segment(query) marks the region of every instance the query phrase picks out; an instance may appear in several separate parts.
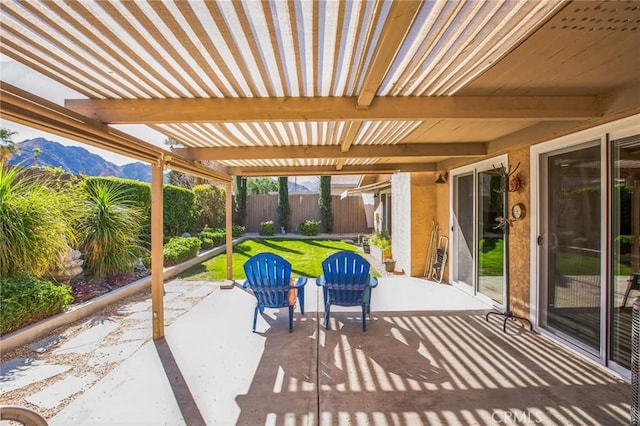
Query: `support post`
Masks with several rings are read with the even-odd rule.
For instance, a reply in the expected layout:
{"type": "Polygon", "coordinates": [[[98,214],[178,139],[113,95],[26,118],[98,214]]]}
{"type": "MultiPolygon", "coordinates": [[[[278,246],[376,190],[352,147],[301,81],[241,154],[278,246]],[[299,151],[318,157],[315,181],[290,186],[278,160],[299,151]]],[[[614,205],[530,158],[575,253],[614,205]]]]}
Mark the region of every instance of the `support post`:
{"type": "Polygon", "coordinates": [[[232,238],[233,224],[232,220],[233,214],[232,191],[232,186],[231,182],[226,184],[226,231],[227,275],[227,280],[233,280],[233,274],[232,261],[233,249],[232,238]]]}
{"type": "Polygon", "coordinates": [[[151,259],[152,257],[151,274],[152,312],[152,324],[153,340],[159,340],[164,338],[164,312],[163,299],[164,293],[163,284],[164,282],[163,273],[163,179],[164,161],[161,159],[151,165],[152,170],[151,185],[151,259]]]}

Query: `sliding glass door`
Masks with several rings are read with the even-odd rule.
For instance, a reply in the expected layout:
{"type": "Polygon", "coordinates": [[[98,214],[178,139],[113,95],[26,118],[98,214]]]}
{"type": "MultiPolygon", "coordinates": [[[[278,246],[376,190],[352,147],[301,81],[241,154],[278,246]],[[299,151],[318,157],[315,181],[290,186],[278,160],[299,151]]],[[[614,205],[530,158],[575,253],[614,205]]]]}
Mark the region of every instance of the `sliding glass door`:
{"type": "Polygon", "coordinates": [[[474,294],[484,295],[498,306],[504,304],[504,238],[503,231],[497,227],[498,223],[497,218],[504,215],[503,206],[502,178],[496,168],[506,164],[506,156],[478,163],[459,170],[452,171],[453,189],[452,229],[453,255],[452,281],[456,283],[463,284],[463,288],[474,294]]]}
{"type": "Polygon", "coordinates": [[[610,360],[629,370],[631,366],[631,314],[634,299],[640,295],[640,134],[612,141],[612,183],[611,188],[613,204],[612,215],[612,233],[610,242],[612,249],[612,274],[610,335],[611,349],[610,360]]]}
{"type": "Polygon", "coordinates": [[[478,292],[488,297],[499,304],[503,304],[504,284],[504,234],[502,229],[498,228],[497,218],[504,216],[503,209],[503,201],[502,178],[496,170],[492,169],[478,173],[478,204],[477,208],[478,226],[478,292]]]}
{"type": "Polygon", "coordinates": [[[454,204],[452,233],[454,237],[453,242],[454,256],[453,281],[466,285],[472,290],[474,282],[474,257],[475,259],[474,238],[474,174],[465,174],[454,177],[454,204]]]}
{"type": "Polygon", "coordinates": [[[599,353],[600,347],[601,312],[601,203],[601,150],[599,141],[544,155],[542,164],[545,169],[542,180],[544,217],[540,242],[544,242],[542,254],[542,296],[541,325],[551,331],[561,335],[590,352],[599,353]]]}

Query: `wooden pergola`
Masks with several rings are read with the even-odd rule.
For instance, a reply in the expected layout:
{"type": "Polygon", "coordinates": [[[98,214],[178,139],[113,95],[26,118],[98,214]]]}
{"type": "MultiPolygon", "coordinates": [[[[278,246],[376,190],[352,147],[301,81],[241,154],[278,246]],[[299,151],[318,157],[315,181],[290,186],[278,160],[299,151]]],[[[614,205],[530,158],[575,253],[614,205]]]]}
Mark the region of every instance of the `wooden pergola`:
{"type": "Polygon", "coordinates": [[[523,143],[543,141],[640,111],[640,54],[640,4],[628,1],[274,1],[1,1],[0,52],[77,92],[78,96],[59,106],[4,81],[0,87],[0,112],[3,118],[126,155],[153,164],[153,204],[152,223],[154,339],[162,337],[162,170],[167,167],[227,184],[227,207],[230,211],[231,176],[277,176],[433,172],[500,152],[523,143]],[[119,124],[142,124],[178,141],[181,146],[169,152],[113,128],[119,124]]]}

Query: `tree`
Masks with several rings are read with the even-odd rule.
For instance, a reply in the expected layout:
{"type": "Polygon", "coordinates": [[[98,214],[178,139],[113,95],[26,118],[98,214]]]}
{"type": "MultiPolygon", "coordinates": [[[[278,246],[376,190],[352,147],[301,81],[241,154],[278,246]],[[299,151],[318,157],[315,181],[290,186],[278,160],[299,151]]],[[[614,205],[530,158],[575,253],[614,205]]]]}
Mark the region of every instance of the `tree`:
{"type": "Polygon", "coordinates": [[[291,229],[290,220],[290,209],[288,197],[288,177],[278,177],[279,185],[279,190],[278,205],[277,209],[279,221],[280,226],[284,228],[286,232],[291,229]]]}
{"type": "Polygon", "coordinates": [[[42,152],[41,148],[35,147],[32,150],[32,151],[34,158],[34,166],[37,166],[38,164],[38,160],[39,156],[42,152]]]}
{"type": "Polygon", "coordinates": [[[12,140],[12,136],[18,133],[5,128],[0,128],[0,167],[6,166],[11,156],[19,154],[19,150],[17,144],[12,140]]]}
{"type": "Polygon", "coordinates": [[[234,213],[234,217],[233,222],[238,225],[244,226],[246,221],[247,199],[247,179],[240,176],[236,176],[236,192],[234,213]]]}
{"type": "Polygon", "coordinates": [[[278,190],[278,183],[272,179],[265,177],[260,178],[251,178],[247,179],[248,195],[266,194],[270,192],[274,192],[278,190]]]}
{"type": "Polygon", "coordinates": [[[331,176],[320,176],[320,196],[318,201],[320,209],[321,223],[323,232],[327,233],[331,233],[333,230],[334,219],[331,206],[332,199],[331,192],[331,176]]]}
{"type": "Polygon", "coordinates": [[[225,211],[226,193],[225,189],[209,184],[196,185],[192,190],[195,197],[196,208],[202,225],[206,225],[212,228],[224,227],[225,223],[225,211]]]}

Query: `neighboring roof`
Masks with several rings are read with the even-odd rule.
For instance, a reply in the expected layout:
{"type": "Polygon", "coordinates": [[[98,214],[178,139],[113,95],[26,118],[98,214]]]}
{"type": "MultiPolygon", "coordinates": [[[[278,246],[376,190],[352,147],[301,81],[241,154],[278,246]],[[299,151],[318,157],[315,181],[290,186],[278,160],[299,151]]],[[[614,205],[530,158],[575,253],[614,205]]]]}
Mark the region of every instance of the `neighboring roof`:
{"type": "Polygon", "coordinates": [[[345,196],[350,194],[365,193],[377,192],[391,187],[391,179],[382,181],[359,187],[346,190],[342,195],[345,196]]]}
{"type": "MultiPolygon", "coordinates": [[[[538,139],[581,127],[610,112],[611,106],[639,80],[640,57],[637,53],[640,8],[629,2],[503,1],[359,1],[347,2],[291,1],[287,2],[183,1],[38,2],[4,0],[0,9],[0,52],[80,93],[80,97],[65,101],[65,108],[102,124],[143,124],[183,143],[174,154],[195,161],[214,160],[223,173],[249,176],[387,173],[398,171],[435,171],[442,162],[458,158],[478,158],[500,149],[532,130],[538,139]]],[[[29,111],[15,112],[10,119],[29,125],[29,111]]]]}
{"type": "Polygon", "coordinates": [[[357,187],[362,177],[361,175],[336,175],[331,178],[331,186],[335,188],[348,188],[357,187]]]}

